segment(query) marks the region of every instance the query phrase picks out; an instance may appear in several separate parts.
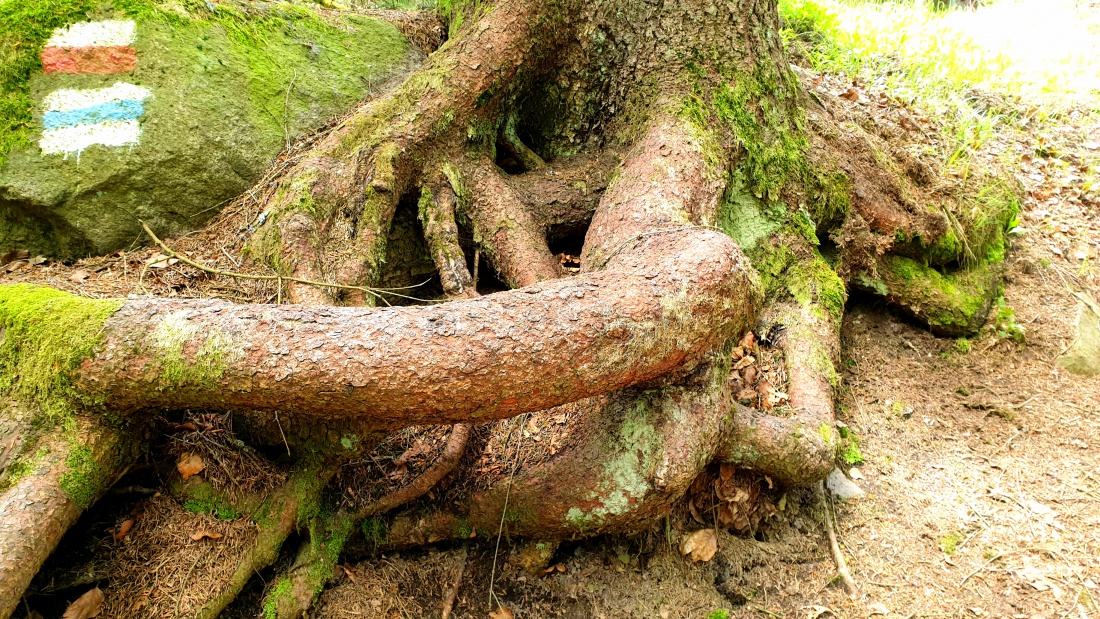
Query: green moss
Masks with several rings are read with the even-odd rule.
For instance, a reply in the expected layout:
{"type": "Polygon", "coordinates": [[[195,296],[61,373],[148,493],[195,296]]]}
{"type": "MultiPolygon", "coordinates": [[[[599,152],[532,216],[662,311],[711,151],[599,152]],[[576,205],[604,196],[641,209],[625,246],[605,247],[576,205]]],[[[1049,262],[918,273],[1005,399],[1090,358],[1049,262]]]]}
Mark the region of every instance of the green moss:
{"type": "Polygon", "coordinates": [[[998,265],[986,263],[977,268],[949,273],[943,273],[918,261],[898,256],[887,256],[882,261],[883,267],[879,269],[879,278],[892,296],[904,299],[914,313],[933,328],[947,335],[964,335],[975,332],[980,327],[999,288],[998,265]]]}
{"type": "Polygon", "coordinates": [[[792,263],[787,271],[786,286],[792,297],[802,305],[812,307],[818,312],[825,312],[820,318],[830,318],[838,323],[841,318],[847,298],[847,289],[838,275],[815,250],[813,258],[792,263]]]}
{"type": "Polygon", "coordinates": [[[59,485],[69,498],[75,502],[82,510],[90,507],[107,488],[109,484],[108,476],[90,449],[72,440],[65,462],[66,471],[60,476],[59,485]]]}
{"type": "MultiPolygon", "coordinates": [[[[720,69],[721,78],[713,88],[706,85],[712,83],[698,64],[689,60],[686,65],[697,77],[692,93],[682,105],[681,114],[703,135],[712,134],[717,127],[733,136],[742,151],[730,173],[729,190],[720,209],[719,225],[725,227],[742,220],[728,211],[745,211],[745,194],[760,200],[761,217],[769,218],[788,209],[780,203],[785,193],[796,197],[811,230],[839,223],[850,206],[848,177],[840,171],[823,169],[808,158],[809,142],[804,115],[798,97],[797,80],[790,71],[763,60],[747,71],[729,66],[720,69]]],[[[707,141],[713,145],[705,155],[712,167],[723,168],[723,158],[716,150],[722,140],[707,141]]],[[[737,234],[734,230],[726,230],[733,236],[737,234]]]]}
{"type": "Polygon", "coordinates": [[[953,531],[941,536],[939,543],[940,548],[944,554],[951,556],[955,554],[959,543],[965,539],[965,537],[961,532],[953,531]]]}
{"type": "Polygon", "coordinates": [[[304,90],[327,98],[361,90],[360,76],[368,80],[398,62],[407,51],[407,42],[394,27],[382,21],[362,16],[341,14],[338,24],[328,22],[313,10],[288,3],[266,3],[261,7],[251,3],[224,0],[217,4],[196,0],[1,0],[0,5],[0,168],[10,150],[28,145],[35,128],[29,78],[41,69],[40,53],[54,29],[84,20],[129,17],[163,22],[177,33],[176,41],[185,42],[188,50],[202,56],[202,43],[195,50],[194,40],[217,46],[204,28],[217,25],[227,35],[232,49],[216,52],[222,61],[227,51],[246,62],[252,75],[243,84],[251,96],[254,121],[280,135],[286,132],[297,134],[303,129],[294,119],[306,116],[301,113],[318,103],[312,98],[286,98],[287,85],[295,81],[304,90]],[[377,60],[370,71],[342,71],[341,84],[322,77],[339,74],[325,65],[355,63],[364,51],[377,60]],[[319,55],[302,53],[302,42],[327,53],[319,55]],[[256,48],[281,49],[295,53],[257,53],[256,48]],[[355,32],[356,42],[348,38],[349,28],[355,32]]]}
{"type": "Polygon", "coordinates": [[[107,320],[121,305],[122,301],[89,299],[48,288],[19,284],[0,286],[0,394],[37,411],[39,425],[70,424],[74,403],[81,399],[71,388],[72,374],[91,353],[101,338],[101,332],[107,320]]]}
{"type": "Polygon", "coordinates": [[[156,357],[160,364],[162,380],[174,388],[193,386],[208,386],[216,383],[231,363],[241,358],[243,352],[229,336],[218,330],[200,332],[199,327],[178,314],[170,314],[159,321],[151,336],[156,357]],[[198,350],[193,354],[185,354],[185,349],[196,343],[198,350]]]}
{"type": "Polygon", "coordinates": [[[999,338],[1012,340],[1019,344],[1024,344],[1026,341],[1026,328],[1015,321],[1015,313],[1013,309],[1007,305],[1003,296],[999,296],[996,301],[995,306],[995,311],[992,328],[999,338]]]}
{"type": "Polygon", "coordinates": [[[184,496],[183,505],[184,509],[192,513],[209,514],[220,520],[234,520],[240,517],[240,512],[226,497],[207,482],[197,478],[192,478],[181,483],[178,489],[184,496]]]}
{"type": "Polygon", "coordinates": [[[759,244],[747,253],[753,265],[759,271],[766,297],[789,296],[805,307],[809,308],[820,318],[829,318],[835,321],[840,321],[847,298],[846,286],[834,269],[827,263],[816,248],[806,247],[803,242],[786,229],[770,238],[770,242],[759,244]],[[797,255],[794,248],[801,245],[809,256],[804,258],[797,255]]]}
{"type": "Polygon", "coordinates": [[[847,427],[840,427],[839,432],[840,438],[838,448],[838,455],[841,461],[852,466],[865,462],[859,447],[859,437],[847,427]]]}
{"type": "MultiPolygon", "coordinates": [[[[373,547],[377,547],[385,542],[388,538],[388,526],[383,518],[375,516],[364,519],[360,526],[361,531],[366,542],[373,547]]],[[[466,529],[470,529],[470,525],[468,521],[460,521],[460,529],[464,524],[466,529]]]]}
{"type": "Polygon", "coordinates": [[[713,611],[707,615],[706,619],[729,619],[729,612],[723,609],[718,609],[713,611]]]}
{"type": "Polygon", "coordinates": [[[284,575],[279,577],[272,588],[270,592],[266,597],[263,604],[263,611],[264,619],[276,619],[279,606],[281,599],[293,600],[293,585],[289,577],[284,575]]]}
{"type": "Polygon", "coordinates": [[[456,530],[456,537],[459,539],[469,539],[474,532],[474,530],[468,519],[464,518],[460,518],[457,522],[456,530]]]}

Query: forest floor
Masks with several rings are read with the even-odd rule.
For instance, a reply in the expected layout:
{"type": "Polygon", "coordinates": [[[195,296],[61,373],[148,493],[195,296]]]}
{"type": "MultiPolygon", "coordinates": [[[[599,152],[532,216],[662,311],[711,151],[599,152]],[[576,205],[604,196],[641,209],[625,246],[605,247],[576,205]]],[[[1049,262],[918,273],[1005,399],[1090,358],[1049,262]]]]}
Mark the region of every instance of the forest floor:
{"type": "MultiPolygon", "coordinates": [[[[510,562],[510,540],[485,539],[390,554],[340,568],[313,613],[314,617],[392,619],[439,617],[444,597],[457,585],[455,619],[520,617],[687,619],[710,618],[1001,617],[1017,619],[1100,619],[1100,378],[1073,377],[1054,363],[1072,342],[1081,303],[1072,291],[1100,296],[1100,205],[1094,185],[1100,158],[1100,121],[1090,109],[1070,106],[1038,123],[1019,122],[984,142],[974,160],[1009,162],[1025,190],[1020,234],[1014,235],[1004,296],[1006,310],[978,337],[966,341],[937,338],[872,298],[852,297],[844,320],[840,421],[858,440],[862,461],[850,473],[867,494],[854,502],[832,502],[840,544],[861,594],[852,600],[838,582],[823,527],[827,507],[809,490],[774,491],[782,509],[750,536],[719,532],[718,552],[709,562],[693,563],[679,553],[679,536],[698,527],[689,517],[673,518],[640,535],[569,542],[560,546],[548,575],[534,578],[510,562]]],[[[106,585],[107,598],[124,599],[126,610],[104,616],[152,616],[149,588],[166,587],[178,593],[156,616],[187,616],[187,592],[217,578],[219,559],[243,544],[249,532],[243,521],[191,513],[163,497],[136,500],[114,498],[93,509],[65,542],[75,546],[51,561],[54,576],[75,565],[98,565],[94,581],[111,574],[133,586],[106,585]],[[186,555],[182,572],[164,572],[139,550],[142,543],[159,545],[159,554],[186,555]],[[130,537],[117,544],[110,536],[120,520],[137,511],[143,514],[130,537]],[[224,537],[193,540],[196,530],[224,537]],[[84,556],[98,547],[100,558],[84,556]]],[[[279,296],[271,284],[206,277],[179,263],[146,268],[158,250],[149,248],[66,264],[23,258],[0,268],[0,280],[40,283],[91,295],[219,296],[272,302],[279,296]]],[[[230,207],[208,231],[170,243],[204,263],[235,270],[248,269],[237,254],[263,196],[253,196],[230,207]]],[[[870,84],[856,82],[859,97],[844,100],[873,115],[897,113],[898,103],[870,84]]],[[[264,585],[261,577],[226,615],[255,617],[264,585]]],[[[818,86],[842,95],[850,81],[828,76],[818,86]]]]}

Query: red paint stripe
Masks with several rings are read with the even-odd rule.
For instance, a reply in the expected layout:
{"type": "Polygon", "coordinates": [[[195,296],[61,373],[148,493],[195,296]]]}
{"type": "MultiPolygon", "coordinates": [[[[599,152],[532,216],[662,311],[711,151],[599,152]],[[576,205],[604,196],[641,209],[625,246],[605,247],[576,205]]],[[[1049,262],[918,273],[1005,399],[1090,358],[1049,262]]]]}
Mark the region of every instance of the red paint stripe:
{"type": "Polygon", "coordinates": [[[78,47],[72,48],[48,47],[43,50],[41,58],[46,73],[99,74],[130,73],[136,68],[137,54],[135,49],[129,46],[108,46],[106,47],[78,47]]]}

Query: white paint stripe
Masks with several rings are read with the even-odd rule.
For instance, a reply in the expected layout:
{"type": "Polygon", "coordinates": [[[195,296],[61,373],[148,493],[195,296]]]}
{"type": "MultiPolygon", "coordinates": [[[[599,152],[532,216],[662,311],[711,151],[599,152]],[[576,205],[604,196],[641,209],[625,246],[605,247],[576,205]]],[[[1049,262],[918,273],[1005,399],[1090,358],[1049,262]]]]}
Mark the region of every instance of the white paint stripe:
{"type": "Polygon", "coordinates": [[[79,154],[91,145],[116,146],[135,145],[139,143],[141,128],[137,119],[127,121],[113,121],[90,125],[80,125],[44,131],[39,143],[43,154],[79,154]]]}
{"type": "Polygon", "coordinates": [[[152,95],[148,89],[131,84],[117,82],[113,86],[100,89],[74,90],[66,89],[56,91],[48,95],[43,102],[47,111],[67,111],[91,107],[114,101],[131,100],[142,101],[152,95]]]}
{"type": "Polygon", "coordinates": [[[74,23],[68,27],[56,29],[47,43],[48,47],[80,47],[103,46],[123,46],[132,44],[135,40],[135,23],[131,20],[106,20],[104,21],[74,23]]]}

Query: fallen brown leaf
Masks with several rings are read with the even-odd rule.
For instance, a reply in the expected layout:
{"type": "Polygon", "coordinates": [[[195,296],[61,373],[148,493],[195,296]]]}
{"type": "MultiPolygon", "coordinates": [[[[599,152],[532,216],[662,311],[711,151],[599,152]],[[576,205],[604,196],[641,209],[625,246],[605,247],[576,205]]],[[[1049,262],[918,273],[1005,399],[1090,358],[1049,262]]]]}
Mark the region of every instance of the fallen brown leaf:
{"type": "Polygon", "coordinates": [[[856,102],[860,99],[860,95],[858,90],[854,87],[850,87],[847,91],[841,94],[840,97],[850,101],[856,102]]]}
{"type": "Polygon", "coordinates": [[[88,279],[92,274],[89,272],[81,269],[74,272],[70,277],[69,280],[75,283],[80,283],[88,279]]]}
{"type": "Polygon", "coordinates": [[[67,607],[63,615],[62,619],[89,619],[100,614],[105,599],[102,591],[98,587],[88,591],[67,607]]]}
{"type": "Polygon", "coordinates": [[[489,619],[514,619],[515,616],[513,612],[506,607],[500,606],[498,610],[494,612],[489,612],[489,619]]]}
{"type": "Polygon", "coordinates": [[[122,540],[128,533],[132,528],[134,524],[134,519],[127,519],[121,523],[118,532],[113,536],[116,541],[122,540]]]}
{"type": "Polygon", "coordinates": [[[179,260],[175,258],[171,258],[159,252],[157,252],[148,258],[145,263],[148,267],[160,269],[173,265],[179,262],[179,260]]]}
{"type": "Polygon", "coordinates": [[[183,453],[180,457],[177,463],[177,468],[184,480],[201,472],[205,467],[205,463],[199,454],[183,453]]]}
{"type": "Polygon", "coordinates": [[[349,564],[345,563],[345,564],[341,566],[344,572],[348,578],[353,584],[357,584],[357,578],[354,573],[353,568],[349,564]]]}
{"type": "Polygon", "coordinates": [[[720,466],[720,476],[722,480],[728,480],[735,474],[736,468],[733,464],[723,463],[720,466]]]}
{"type": "Polygon", "coordinates": [[[756,341],[755,335],[750,331],[743,336],[738,345],[743,348],[747,352],[754,346],[756,341]]]}
{"type": "Polygon", "coordinates": [[[683,555],[691,555],[693,562],[697,562],[701,561],[706,562],[711,560],[717,551],[717,535],[715,529],[701,529],[686,536],[681,546],[681,551],[683,555]]]}
{"type": "Polygon", "coordinates": [[[199,541],[205,538],[215,540],[220,539],[225,536],[219,533],[202,530],[194,533],[190,536],[192,540],[199,541]]]}

